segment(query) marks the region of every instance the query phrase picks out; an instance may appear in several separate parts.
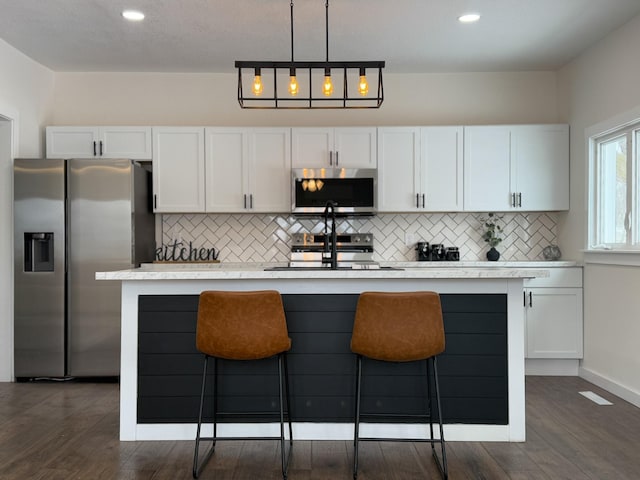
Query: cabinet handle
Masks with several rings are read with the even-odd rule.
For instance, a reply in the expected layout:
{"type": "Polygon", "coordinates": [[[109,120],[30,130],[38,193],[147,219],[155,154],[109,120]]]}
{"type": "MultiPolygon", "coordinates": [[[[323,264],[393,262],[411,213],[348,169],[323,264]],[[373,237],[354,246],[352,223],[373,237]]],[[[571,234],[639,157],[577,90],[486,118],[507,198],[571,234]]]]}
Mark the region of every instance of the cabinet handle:
{"type": "Polygon", "coordinates": [[[154,194],[154,210],[158,209],[157,208],[157,194],[154,194]]]}
{"type": "Polygon", "coordinates": [[[419,208],[419,195],[417,192],[416,197],[416,208],[419,208]]]}
{"type": "Polygon", "coordinates": [[[99,148],[100,146],[99,150],[100,156],[103,156],[103,141],[100,141],[99,144],[99,148]]]}
{"type": "Polygon", "coordinates": [[[529,295],[529,307],[532,307],[532,293],[530,290],[529,295]]]}
{"type": "Polygon", "coordinates": [[[515,193],[512,193],[511,196],[511,207],[515,207],[516,205],[515,193]]]}
{"type": "Polygon", "coordinates": [[[422,194],[422,208],[425,208],[425,194],[422,194]]]}
{"type": "Polygon", "coordinates": [[[523,307],[526,307],[527,306],[526,301],[526,291],[523,291],[523,307]]]}
{"type": "Polygon", "coordinates": [[[93,155],[96,156],[97,154],[96,147],[96,143],[94,140],[93,145],[93,155]]]}
{"type": "Polygon", "coordinates": [[[337,150],[335,153],[336,160],[335,161],[335,165],[336,167],[339,166],[339,153],[337,150]]]}
{"type": "Polygon", "coordinates": [[[333,164],[333,153],[331,150],[329,153],[329,161],[331,167],[333,164]]]}
{"type": "Polygon", "coordinates": [[[247,195],[245,194],[243,195],[244,199],[244,203],[243,208],[246,209],[247,207],[247,195]]]}
{"type": "Polygon", "coordinates": [[[248,208],[253,209],[253,196],[251,193],[249,196],[250,202],[250,207],[248,208]]]}
{"type": "Polygon", "coordinates": [[[518,207],[522,207],[522,193],[520,193],[522,192],[518,193],[518,207]]]}

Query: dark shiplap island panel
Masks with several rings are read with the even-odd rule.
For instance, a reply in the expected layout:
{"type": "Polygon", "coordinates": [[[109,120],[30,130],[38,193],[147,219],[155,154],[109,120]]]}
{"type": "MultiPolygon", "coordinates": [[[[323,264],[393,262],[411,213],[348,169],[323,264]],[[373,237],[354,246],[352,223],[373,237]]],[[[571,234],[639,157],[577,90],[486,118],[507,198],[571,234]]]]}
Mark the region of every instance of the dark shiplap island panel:
{"type": "MultiPolygon", "coordinates": [[[[508,420],[507,337],[507,303],[505,294],[442,294],[447,349],[438,359],[444,419],[448,423],[507,425],[508,420]]],[[[354,410],[355,358],[349,347],[358,294],[305,295],[283,295],[292,349],[288,355],[293,420],[301,422],[351,422],[354,410]]],[[[202,355],[194,348],[198,295],[144,295],[139,298],[138,375],[137,423],[190,423],[196,421],[202,370],[202,355]]],[[[425,400],[426,386],[419,376],[424,373],[424,362],[390,363],[365,359],[362,407],[364,411],[379,413],[421,413],[425,400]]],[[[277,411],[278,391],[275,359],[245,362],[220,361],[220,411],[277,411]]],[[[274,421],[271,416],[230,417],[229,421],[274,421]]]]}

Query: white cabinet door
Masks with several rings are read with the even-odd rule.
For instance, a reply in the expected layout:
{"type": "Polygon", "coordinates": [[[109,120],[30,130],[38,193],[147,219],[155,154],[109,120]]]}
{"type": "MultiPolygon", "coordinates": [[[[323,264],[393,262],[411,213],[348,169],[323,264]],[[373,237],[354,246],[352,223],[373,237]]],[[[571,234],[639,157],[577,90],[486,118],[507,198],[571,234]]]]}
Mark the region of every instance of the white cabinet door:
{"type": "Polygon", "coordinates": [[[226,212],[242,213],[247,212],[289,212],[291,208],[291,181],[290,128],[206,128],[206,211],[219,213],[226,212]]]}
{"type": "Polygon", "coordinates": [[[334,136],[333,129],[325,128],[308,128],[292,128],[291,132],[292,154],[292,166],[295,168],[329,168],[333,167],[333,158],[334,136]]]}
{"type": "Polygon", "coordinates": [[[568,125],[524,125],[512,127],[512,156],[514,165],[513,174],[514,191],[517,195],[517,207],[526,211],[569,210],[569,152],[568,125]]]}
{"type": "Polygon", "coordinates": [[[378,183],[379,201],[378,210],[382,212],[429,212],[462,210],[463,192],[462,173],[463,161],[462,157],[463,127],[380,127],[378,131],[378,183]]]}
{"type": "Polygon", "coordinates": [[[248,158],[249,154],[248,139],[245,128],[206,128],[205,133],[205,148],[206,162],[205,166],[206,178],[206,212],[243,212],[248,205],[247,193],[248,187],[246,183],[248,158]]]}
{"type": "Polygon", "coordinates": [[[121,158],[147,160],[152,160],[152,148],[151,127],[46,127],[46,149],[48,158],[121,158]]]}
{"type": "Polygon", "coordinates": [[[250,206],[253,212],[267,212],[271,213],[290,212],[292,207],[291,196],[292,186],[291,173],[290,128],[256,128],[251,131],[249,141],[249,166],[247,170],[249,176],[248,181],[250,206]]]}
{"type": "Polygon", "coordinates": [[[420,195],[424,195],[424,201],[422,205],[422,210],[432,212],[463,211],[463,127],[448,127],[421,127],[421,165],[419,189],[420,195]]]}
{"type": "Polygon", "coordinates": [[[204,128],[194,127],[153,127],[153,168],[154,212],[205,212],[205,179],[204,128]]]}
{"type": "Polygon", "coordinates": [[[139,160],[152,160],[152,138],[151,127],[101,127],[99,131],[99,138],[103,143],[102,158],[123,158],[139,160]]]}
{"type": "Polygon", "coordinates": [[[526,308],[525,320],[526,324],[526,344],[527,358],[579,359],[583,357],[583,325],[582,288],[531,288],[524,291],[526,308]]]}
{"type": "Polygon", "coordinates": [[[377,163],[376,142],[376,127],[369,127],[321,128],[302,127],[291,129],[292,146],[292,167],[297,168],[376,168],[377,163]]]}
{"type": "Polygon", "coordinates": [[[98,156],[98,133],[96,127],[46,127],[46,158],[92,158],[98,156]]]}
{"type": "Polygon", "coordinates": [[[464,128],[464,210],[477,212],[494,211],[506,211],[512,209],[511,202],[510,180],[511,176],[511,151],[510,147],[511,135],[509,126],[473,126],[464,128]]]}
{"type": "Polygon", "coordinates": [[[379,127],[378,132],[378,208],[378,212],[408,212],[419,211],[420,167],[421,156],[420,147],[420,129],[416,127],[379,127]]]}
{"type": "Polygon", "coordinates": [[[376,128],[347,127],[335,129],[334,136],[335,141],[334,146],[334,161],[333,166],[341,168],[376,168],[377,164],[376,139],[376,128]]]}

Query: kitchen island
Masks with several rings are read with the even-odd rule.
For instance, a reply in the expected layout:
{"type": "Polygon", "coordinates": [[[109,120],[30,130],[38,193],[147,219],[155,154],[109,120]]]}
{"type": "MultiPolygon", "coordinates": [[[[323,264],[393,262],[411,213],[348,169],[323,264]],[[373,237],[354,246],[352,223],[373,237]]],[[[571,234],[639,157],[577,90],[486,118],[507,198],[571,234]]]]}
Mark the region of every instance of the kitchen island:
{"type": "MultiPolygon", "coordinates": [[[[120,440],[185,440],[194,438],[202,357],[195,351],[195,320],[198,293],[207,289],[236,290],[274,289],[282,292],[293,346],[290,356],[292,383],[294,434],[295,439],[351,439],[352,435],[353,358],[348,349],[352,318],[358,294],[363,291],[397,291],[430,290],[440,293],[443,299],[447,348],[440,361],[446,436],[449,440],[480,441],[525,441],[524,342],[523,279],[549,274],[539,268],[453,264],[418,268],[367,270],[264,270],[273,264],[221,264],[217,265],[144,265],[138,269],[96,273],[96,279],[122,281],[121,383],[120,440]]],[[[420,374],[420,367],[412,364],[398,364],[386,369],[381,366],[374,368],[370,390],[363,392],[374,409],[380,406],[394,408],[401,404],[410,410],[423,401],[423,394],[414,390],[414,377],[420,374]]],[[[260,382],[265,375],[257,374],[230,386],[238,392],[226,400],[232,405],[246,401],[250,404],[271,405],[273,397],[260,382]]],[[[421,436],[424,426],[405,423],[363,424],[363,434],[375,436],[421,436]]],[[[223,424],[220,431],[227,435],[247,435],[245,422],[223,424]]],[[[258,419],[259,424],[250,426],[252,434],[271,435],[276,424],[258,419]]]]}

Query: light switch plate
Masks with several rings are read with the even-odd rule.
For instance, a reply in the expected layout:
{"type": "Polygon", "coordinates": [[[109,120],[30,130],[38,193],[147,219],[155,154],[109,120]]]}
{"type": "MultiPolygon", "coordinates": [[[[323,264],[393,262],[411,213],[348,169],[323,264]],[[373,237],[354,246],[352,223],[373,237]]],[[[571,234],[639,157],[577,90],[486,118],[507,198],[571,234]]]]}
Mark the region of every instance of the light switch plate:
{"type": "Polygon", "coordinates": [[[409,247],[415,244],[415,235],[412,233],[405,233],[405,245],[409,247]]]}

